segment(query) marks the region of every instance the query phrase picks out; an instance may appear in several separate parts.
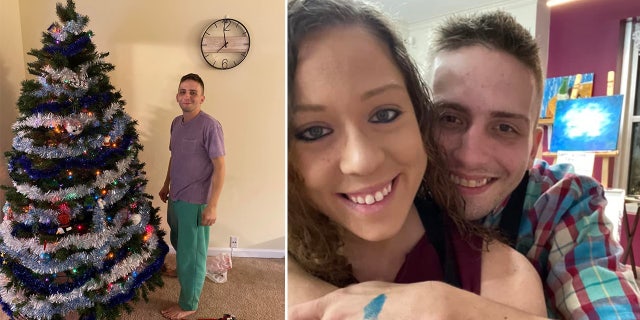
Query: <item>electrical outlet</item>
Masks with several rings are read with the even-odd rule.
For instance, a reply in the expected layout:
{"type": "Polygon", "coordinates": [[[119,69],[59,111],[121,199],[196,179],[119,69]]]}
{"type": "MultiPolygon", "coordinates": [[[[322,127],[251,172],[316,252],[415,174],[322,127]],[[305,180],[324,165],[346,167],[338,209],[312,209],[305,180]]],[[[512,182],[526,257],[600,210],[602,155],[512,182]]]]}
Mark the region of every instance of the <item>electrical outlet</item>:
{"type": "Polygon", "coordinates": [[[230,248],[237,248],[238,246],[238,238],[235,236],[230,236],[230,248]]]}

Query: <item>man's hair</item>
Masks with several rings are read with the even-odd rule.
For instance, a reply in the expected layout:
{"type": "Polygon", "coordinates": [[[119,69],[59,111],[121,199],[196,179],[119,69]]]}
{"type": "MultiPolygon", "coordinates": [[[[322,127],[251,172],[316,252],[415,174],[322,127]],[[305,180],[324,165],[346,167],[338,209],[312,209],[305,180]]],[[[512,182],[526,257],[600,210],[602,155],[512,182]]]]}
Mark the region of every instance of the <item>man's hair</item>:
{"type": "MultiPolygon", "coordinates": [[[[458,226],[464,234],[468,231],[484,235],[481,231],[465,221],[462,199],[456,191],[449,177],[445,162],[431,129],[435,124],[437,114],[426,85],[393,25],[381,11],[369,3],[359,0],[290,0],[288,4],[288,87],[289,141],[294,139],[291,125],[295,96],[294,85],[298,60],[298,51],[302,42],[312,34],[338,26],[354,26],[361,27],[368,31],[386,47],[392,62],[402,74],[420,129],[423,143],[428,159],[428,165],[416,197],[427,197],[427,193],[458,226]]],[[[304,179],[298,172],[295,154],[289,142],[288,173],[288,250],[290,255],[309,273],[338,286],[344,286],[355,281],[345,257],[341,255],[343,243],[341,239],[344,230],[318,210],[305,193],[304,179]]]]}
{"type": "Polygon", "coordinates": [[[482,45],[492,49],[500,50],[509,54],[514,57],[532,71],[535,79],[537,96],[542,97],[543,78],[538,45],[530,32],[517,22],[513,16],[500,10],[461,16],[454,16],[447,19],[436,29],[433,48],[435,54],[444,51],[451,51],[472,45],[482,45]]]}
{"type": "Polygon", "coordinates": [[[187,80],[191,80],[195,81],[200,84],[201,87],[203,92],[201,93],[204,93],[204,83],[200,76],[198,74],[192,73],[190,73],[183,76],[182,77],[179,83],[181,84],[183,82],[187,80]]]}

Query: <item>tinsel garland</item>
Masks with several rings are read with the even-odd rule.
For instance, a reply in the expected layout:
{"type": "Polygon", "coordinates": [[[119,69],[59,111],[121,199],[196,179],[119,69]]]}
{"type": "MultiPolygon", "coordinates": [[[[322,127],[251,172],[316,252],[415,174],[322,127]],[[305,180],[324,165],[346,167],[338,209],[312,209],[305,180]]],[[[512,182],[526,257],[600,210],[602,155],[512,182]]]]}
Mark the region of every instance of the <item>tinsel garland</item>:
{"type": "MultiPolygon", "coordinates": [[[[101,189],[123,175],[129,168],[130,163],[135,159],[131,156],[117,162],[116,164],[117,170],[106,170],[101,173],[92,184],[86,185],[79,185],[54,191],[43,192],[40,188],[29,184],[18,184],[14,181],[13,183],[17,191],[29,199],[41,201],[58,202],[62,200],[74,200],[90,194],[96,189],[101,189]]],[[[123,183],[130,182],[128,181],[120,181],[123,183]]]]}
{"type": "MultiPolygon", "coordinates": [[[[61,102],[55,101],[48,102],[44,102],[39,104],[31,110],[35,113],[44,113],[48,112],[57,113],[61,112],[62,110],[66,110],[72,105],[71,101],[65,101],[61,102]]],[[[62,92],[57,92],[51,91],[52,87],[46,86],[39,90],[31,92],[31,94],[41,97],[50,95],[52,93],[58,96],[67,90],[60,91],[62,92]]]]}
{"type": "Polygon", "coordinates": [[[0,296],[3,301],[13,302],[13,306],[24,301],[25,305],[19,310],[21,314],[31,317],[50,319],[51,314],[66,314],[74,310],[90,307],[94,304],[86,299],[83,293],[92,290],[96,290],[125,277],[128,279],[121,284],[122,289],[108,290],[107,295],[99,296],[97,300],[112,306],[128,301],[132,296],[134,291],[160,269],[168,249],[167,245],[163,242],[159,242],[155,236],[149,240],[150,250],[144,254],[134,254],[124,260],[107,275],[98,282],[91,280],[82,287],[67,294],[55,294],[47,298],[47,300],[27,299],[24,294],[13,288],[9,290],[0,290],[0,296]],[[150,252],[157,248],[160,252],[157,259],[138,272],[135,271],[151,256],[150,252]],[[127,276],[131,274],[136,274],[132,277],[127,276]],[[130,298],[123,300],[126,296],[130,298]]]}
{"type": "Polygon", "coordinates": [[[13,125],[13,129],[22,136],[26,135],[29,131],[26,129],[31,129],[31,125],[42,124],[47,123],[49,128],[64,124],[68,122],[74,122],[83,120],[85,122],[80,122],[79,125],[86,126],[90,124],[94,126],[98,126],[103,123],[109,123],[113,121],[112,126],[115,128],[111,130],[116,137],[121,135],[128,124],[131,123],[131,117],[124,113],[123,115],[113,120],[113,111],[107,110],[111,112],[104,116],[102,122],[92,115],[75,115],[64,117],[60,117],[53,119],[42,119],[42,116],[36,116],[35,118],[27,119],[21,122],[17,122],[13,125]],[[30,125],[26,127],[22,125],[25,124],[30,125]],[[53,121],[59,121],[57,123],[53,121]]]}
{"type": "Polygon", "coordinates": [[[82,36],[72,43],[66,46],[61,46],[55,45],[46,46],[42,49],[51,54],[59,53],[67,57],[73,56],[79,53],[86,48],[86,45],[92,41],[89,35],[82,36]]]}
{"type": "MultiPolygon", "coordinates": [[[[120,229],[126,218],[123,217],[118,224],[112,227],[107,227],[102,233],[89,233],[81,235],[68,235],[53,243],[48,243],[46,248],[42,245],[37,237],[29,238],[22,238],[18,239],[12,236],[12,226],[10,221],[6,220],[0,224],[0,234],[4,243],[0,244],[0,248],[11,254],[11,253],[30,254],[38,256],[43,253],[52,253],[61,249],[68,248],[72,246],[82,249],[95,249],[103,246],[110,241],[113,241],[112,237],[119,233],[120,229]]],[[[138,212],[141,214],[141,222],[135,225],[139,226],[148,223],[149,210],[147,206],[142,206],[138,212]]],[[[134,230],[130,230],[133,226],[123,229],[123,233],[131,235],[136,232],[140,232],[145,228],[134,230]]]]}
{"type": "Polygon", "coordinates": [[[130,139],[127,139],[122,142],[119,147],[114,148],[112,147],[105,151],[101,152],[99,156],[93,159],[75,158],[70,158],[60,161],[46,169],[34,169],[31,159],[25,155],[13,158],[9,163],[10,170],[23,170],[31,179],[36,180],[52,178],[60,176],[61,172],[72,169],[79,168],[94,168],[99,167],[100,164],[104,164],[106,159],[108,159],[112,156],[124,155],[129,146],[130,139]]]}
{"type": "Polygon", "coordinates": [[[62,116],[51,113],[36,113],[20,121],[17,121],[12,125],[12,129],[16,131],[25,128],[38,128],[42,127],[47,128],[51,128],[62,125],[68,121],[76,121],[83,126],[85,126],[97,120],[94,114],[80,113],[70,116],[62,116]]]}
{"type": "MultiPolygon", "coordinates": [[[[12,130],[18,130],[25,127],[31,128],[52,127],[63,123],[69,120],[78,120],[85,126],[97,119],[94,114],[82,113],[72,116],[61,116],[48,112],[43,113],[36,113],[29,116],[20,121],[15,122],[12,126],[12,130]]],[[[102,120],[104,122],[108,122],[116,111],[120,108],[120,104],[114,101],[104,112],[102,120]]]]}
{"type": "MultiPolygon", "coordinates": [[[[29,269],[27,273],[19,274],[14,269],[14,275],[24,283],[30,283],[31,272],[35,272],[39,274],[52,274],[68,270],[72,270],[84,265],[89,265],[101,268],[105,258],[112,248],[120,246],[129,241],[134,234],[137,234],[145,228],[140,225],[126,227],[128,228],[118,233],[116,238],[109,241],[94,249],[91,253],[79,252],[70,255],[63,261],[59,261],[53,260],[45,261],[39,256],[35,256],[25,251],[11,252],[4,253],[29,269]]],[[[1,250],[6,250],[4,246],[0,246],[1,250]]],[[[99,234],[93,237],[98,238],[99,234]]]]}
{"type": "MultiPolygon", "coordinates": [[[[65,144],[59,144],[56,146],[45,146],[37,147],[33,145],[33,139],[25,138],[23,133],[19,132],[14,137],[12,146],[18,151],[37,155],[45,159],[61,159],[80,156],[84,154],[87,150],[94,149],[98,149],[104,145],[104,137],[98,134],[84,138],[78,138],[74,146],[69,146],[65,144]]],[[[113,131],[108,134],[111,137],[120,137],[123,139],[117,148],[112,147],[101,156],[103,161],[105,157],[119,154],[123,154],[125,150],[129,148],[131,141],[131,137],[123,136],[124,132],[117,132],[113,131]]],[[[88,163],[90,160],[82,160],[88,163]]]]}
{"type": "MultiPolygon", "coordinates": [[[[46,92],[51,93],[59,97],[61,94],[65,94],[73,98],[78,98],[83,96],[86,94],[86,90],[80,89],[71,91],[66,88],[66,84],[58,83],[54,84],[50,84],[45,81],[41,80],[42,88],[34,93],[46,92]]],[[[42,105],[42,108],[48,108],[44,110],[55,110],[56,106],[54,105],[42,105]]]]}
{"type": "MultiPolygon", "coordinates": [[[[46,65],[42,70],[51,77],[51,79],[62,82],[62,85],[69,85],[72,87],[82,90],[83,94],[85,93],[89,86],[90,82],[88,78],[87,70],[90,65],[85,63],[80,66],[80,71],[77,73],[65,67],[61,69],[55,69],[49,65],[46,65]]],[[[46,76],[42,76],[39,78],[41,84],[46,84],[46,76]]]]}
{"type": "MultiPolygon", "coordinates": [[[[73,102],[68,100],[63,102],[53,101],[44,102],[39,104],[32,109],[32,113],[45,113],[50,112],[55,113],[59,113],[63,111],[67,111],[73,102]]],[[[81,106],[85,106],[94,105],[100,103],[112,103],[115,97],[113,93],[109,92],[105,92],[94,95],[86,95],[81,97],[77,97],[77,103],[81,106]]],[[[68,89],[57,94],[48,90],[52,87],[44,87],[42,88],[31,92],[25,93],[36,97],[48,97],[53,93],[57,96],[63,93],[68,93],[68,89]]]]}
{"type": "Polygon", "coordinates": [[[120,144],[116,147],[110,147],[105,151],[101,151],[97,157],[87,159],[83,157],[84,153],[78,158],[71,158],[70,154],[68,158],[61,160],[54,165],[42,170],[34,169],[31,160],[25,155],[11,159],[9,162],[9,167],[15,169],[20,168],[32,179],[36,180],[52,178],[59,176],[62,171],[64,171],[75,168],[93,168],[105,163],[106,160],[111,158],[111,157],[124,155],[129,147],[132,140],[130,136],[123,136],[120,144]]]}
{"type": "MultiPolygon", "coordinates": [[[[108,253],[128,242],[134,234],[140,234],[141,231],[146,230],[146,225],[148,222],[148,214],[142,214],[145,216],[140,224],[131,226],[125,228],[118,234],[94,249],[91,254],[76,254],[67,258],[64,262],[57,262],[51,263],[47,262],[43,262],[39,255],[35,256],[26,250],[7,251],[4,247],[0,247],[6,253],[2,260],[3,262],[8,256],[12,259],[17,260],[19,264],[13,263],[11,264],[13,275],[22,283],[38,286],[38,278],[34,278],[33,272],[43,275],[49,275],[68,270],[76,269],[86,264],[102,270],[96,271],[102,273],[105,267],[104,260],[108,253]],[[20,266],[20,264],[26,266],[27,268],[20,266]]],[[[100,241],[100,237],[105,237],[108,235],[101,235],[93,234],[88,241],[100,241]]],[[[55,289],[72,289],[80,285],[76,282],[75,284],[64,288],[52,288],[55,289]]],[[[122,254],[118,254],[116,258],[122,258],[122,254]]],[[[95,272],[88,272],[92,277],[95,272]]],[[[10,244],[15,248],[15,243],[10,244]]]]}
{"type": "MultiPolygon", "coordinates": [[[[58,216],[61,213],[57,210],[37,208],[33,207],[26,212],[13,212],[13,221],[24,224],[28,226],[37,223],[41,223],[46,224],[51,222],[57,220],[58,216]]],[[[75,206],[69,209],[70,220],[74,219],[78,215],[83,213],[84,208],[81,206],[75,206]]],[[[3,211],[6,217],[9,213],[3,211]]],[[[0,223],[0,230],[2,229],[2,225],[0,223]]]]}
{"type": "Polygon", "coordinates": [[[50,27],[49,26],[50,34],[58,41],[65,41],[69,33],[76,35],[80,34],[86,25],[86,24],[81,21],[70,20],[72,21],[68,21],[60,28],[59,24],[55,23],[50,27]]]}
{"type": "MultiPolygon", "coordinates": [[[[83,272],[74,277],[74,281],[60,284],[52,283],[55,273],[47,274],[33,275],[33,272],[23,266],[16,264],[11,265],[12,275],[22,284],[27,284],[32,292],[41,295],[50,295],[61,294],[65,295],[81,287],[86,287],[88,283],[90,289],[97,289],[96,285],[90,285],[91,279],[109,272],[113,274],[113,269],[120,265],[128,256],[121,253],[115,257],[102,265],[92,266],[83,269],[83,272]],[[42,277],[47,277],[50,281],[42,281],[42,277]]],[[[154,235],[148,241],[147,249],[151,250],[155,249],[157,240],[154,235]]],[[[120,248],[126,252],[127,248],[120,248]]],[[[116,280],[106,282],[109,283],[116,280]]]]}

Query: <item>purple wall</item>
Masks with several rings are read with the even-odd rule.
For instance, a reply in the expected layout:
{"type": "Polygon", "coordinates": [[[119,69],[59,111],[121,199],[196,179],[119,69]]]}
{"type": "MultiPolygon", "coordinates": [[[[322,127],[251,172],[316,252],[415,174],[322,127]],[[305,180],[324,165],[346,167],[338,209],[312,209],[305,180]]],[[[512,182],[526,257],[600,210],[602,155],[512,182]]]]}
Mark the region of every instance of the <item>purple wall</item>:
{"type": "MultiPolygon", "coordinates": [[[[611,70],[616,71],[616,92],[619,92],[619,67],[621,63],[620,50],[624,33],[623,22],[628,17],[640,16],[640,0],[579,0],[551,8],[550,15],[549,56],[547,70],[547,77],[553,77],[590,72],[594,72],[594,83],[593,96],[599,96],[606,95],[606,82],[607,72],[611,70]]],[[[640,265],[640,229],[633,240],[634,253],[637,258],[636,265],[640,265]]],[[[594,177],[600,177],[602,169],[602,160],[596,159],[594,170],[594,177]]],[[[609,180],[611,182],[614,161],[610,161],[609,180]]],[[[626,233],[623,232],[621,239],[626,245],[626,233]]]]}
{"type": "Polygon", "coordinates": [[[601,96],[606,94],[606,80],[607,72],[611,70],[618,71],[619,57],[619,49],[622,43],[623,30],[621,22],[629,17],[640,16],[640,0],[578,0],[577,1],[551,8],[550,15],[549,57],[547,72],[547,77],[555,77],[579,73],[594,72],[594,96],[601,96]]]}

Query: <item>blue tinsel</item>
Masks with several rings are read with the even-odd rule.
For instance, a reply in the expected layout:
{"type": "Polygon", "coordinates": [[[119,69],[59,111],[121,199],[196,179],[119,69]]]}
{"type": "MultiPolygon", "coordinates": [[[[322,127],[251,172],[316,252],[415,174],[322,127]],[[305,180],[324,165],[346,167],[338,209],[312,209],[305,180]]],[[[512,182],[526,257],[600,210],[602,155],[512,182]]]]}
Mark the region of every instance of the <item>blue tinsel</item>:
{"type": "Polygon", "coordinates": [[[135,277],[134,283],[128,293],[123,293],[115,296],[108,301],[107,306],[112,307],[119,305],[128,301],[133,297],[135,290],[139,287],[146,281],[154,274],[159,271],[163,264],[167,253],[169,249],[167,244],[159,238],[158,246],[159,254],[157,259],[135,277]]]}
{"type": "Polygon", "coordinates": [[[53,283],[48,283],[44,281],[39,277],[33,276],[33,272],[29,269],[22,266],[14,262],[11,266],[13,275],[25,286],[29,288],[31,292],[34,292],[41,295],[50,295],[58,293],[62,294],[70,292],[83,285],[93,277],[97,272],[96,268],[90,268],[81,274],[74,278],[73,282],[57,284],[53,283]]]}
{"type": "Polygon", "coordinates": [[[49,168],[40,170],[34,169],[31,160],[25,155],[11,159],[10,164],[14,169],[21,168],[28,174],[30,178],[35,180],[52,178],[60,175],[60,173],[69,169],[82,168],[91,168],[100,167],[109,159],[125,156],[126,152],[133,140],[132,136],[124,135],[121,142],[116,148],[109,147],[106,151],[101,152],[98,156],[92,159],[86,159],[82,157],[62,159],[53,166],[49,168]]]}
{"type": "Polygon", "coordinates": [[[55,102],[48,102],[42,103],[37,105],[33,110],[34,113],[46,113],[44,112],[58,113],[62,110],[67,108],[71,106],[71,102],[67,101],[62,102],[53,101],[55,102]]]}
{"type": "Polygon", "coordinates": [[[73,43],[66,46],[55,45],[51,46],[44,46],[44,50],[51,54],[60,53],[67,57],[73,56],[84,50],[86,46],[91,40],[91,39],[88,35],[84,35],[78,39],[73,43]]]}
{"type": "MultiPolygon", "coordinates": [[[[58,293],[62,294],[70,292],[77,288],[79,288],[92,278],[100,274],[104,274],[110,272],[114,265],[127,258],[127,248],[122,246],[118,251],[114,258],[106,261],[101,268],[91,267],[75,278],[73,282],[59,284],[43,282],[41,278],[42,277],[34,276],[32,271],[19,264],[13,263],[11,265],[12,272],[15,278],[24,285],[30,288],[32,291],[42,295],[50,295],[58,293]]],[[[159,242],[159,246],[166,245],[164,242],[159,242]]],[[[0,264],[2,260],[0,257],[0,264]]]]}
{"type": "MultiPolygon", "coordinates": [[[[63,110],[67,109],[72,105],[72,101],[67,101],[61,102],[55,101],[53,102],[45,102],[37,105],[33,110],[34,113],[44,113],[48,112],[55,113],[59,113],[63,110]]],[[[106,92],[95,95],[86,95],[78,99],[81,106],[87,106],[92,105],[98,102],[107,103],[111,102],[115,97],[113,93],[109,92],[106,92]]]]}

